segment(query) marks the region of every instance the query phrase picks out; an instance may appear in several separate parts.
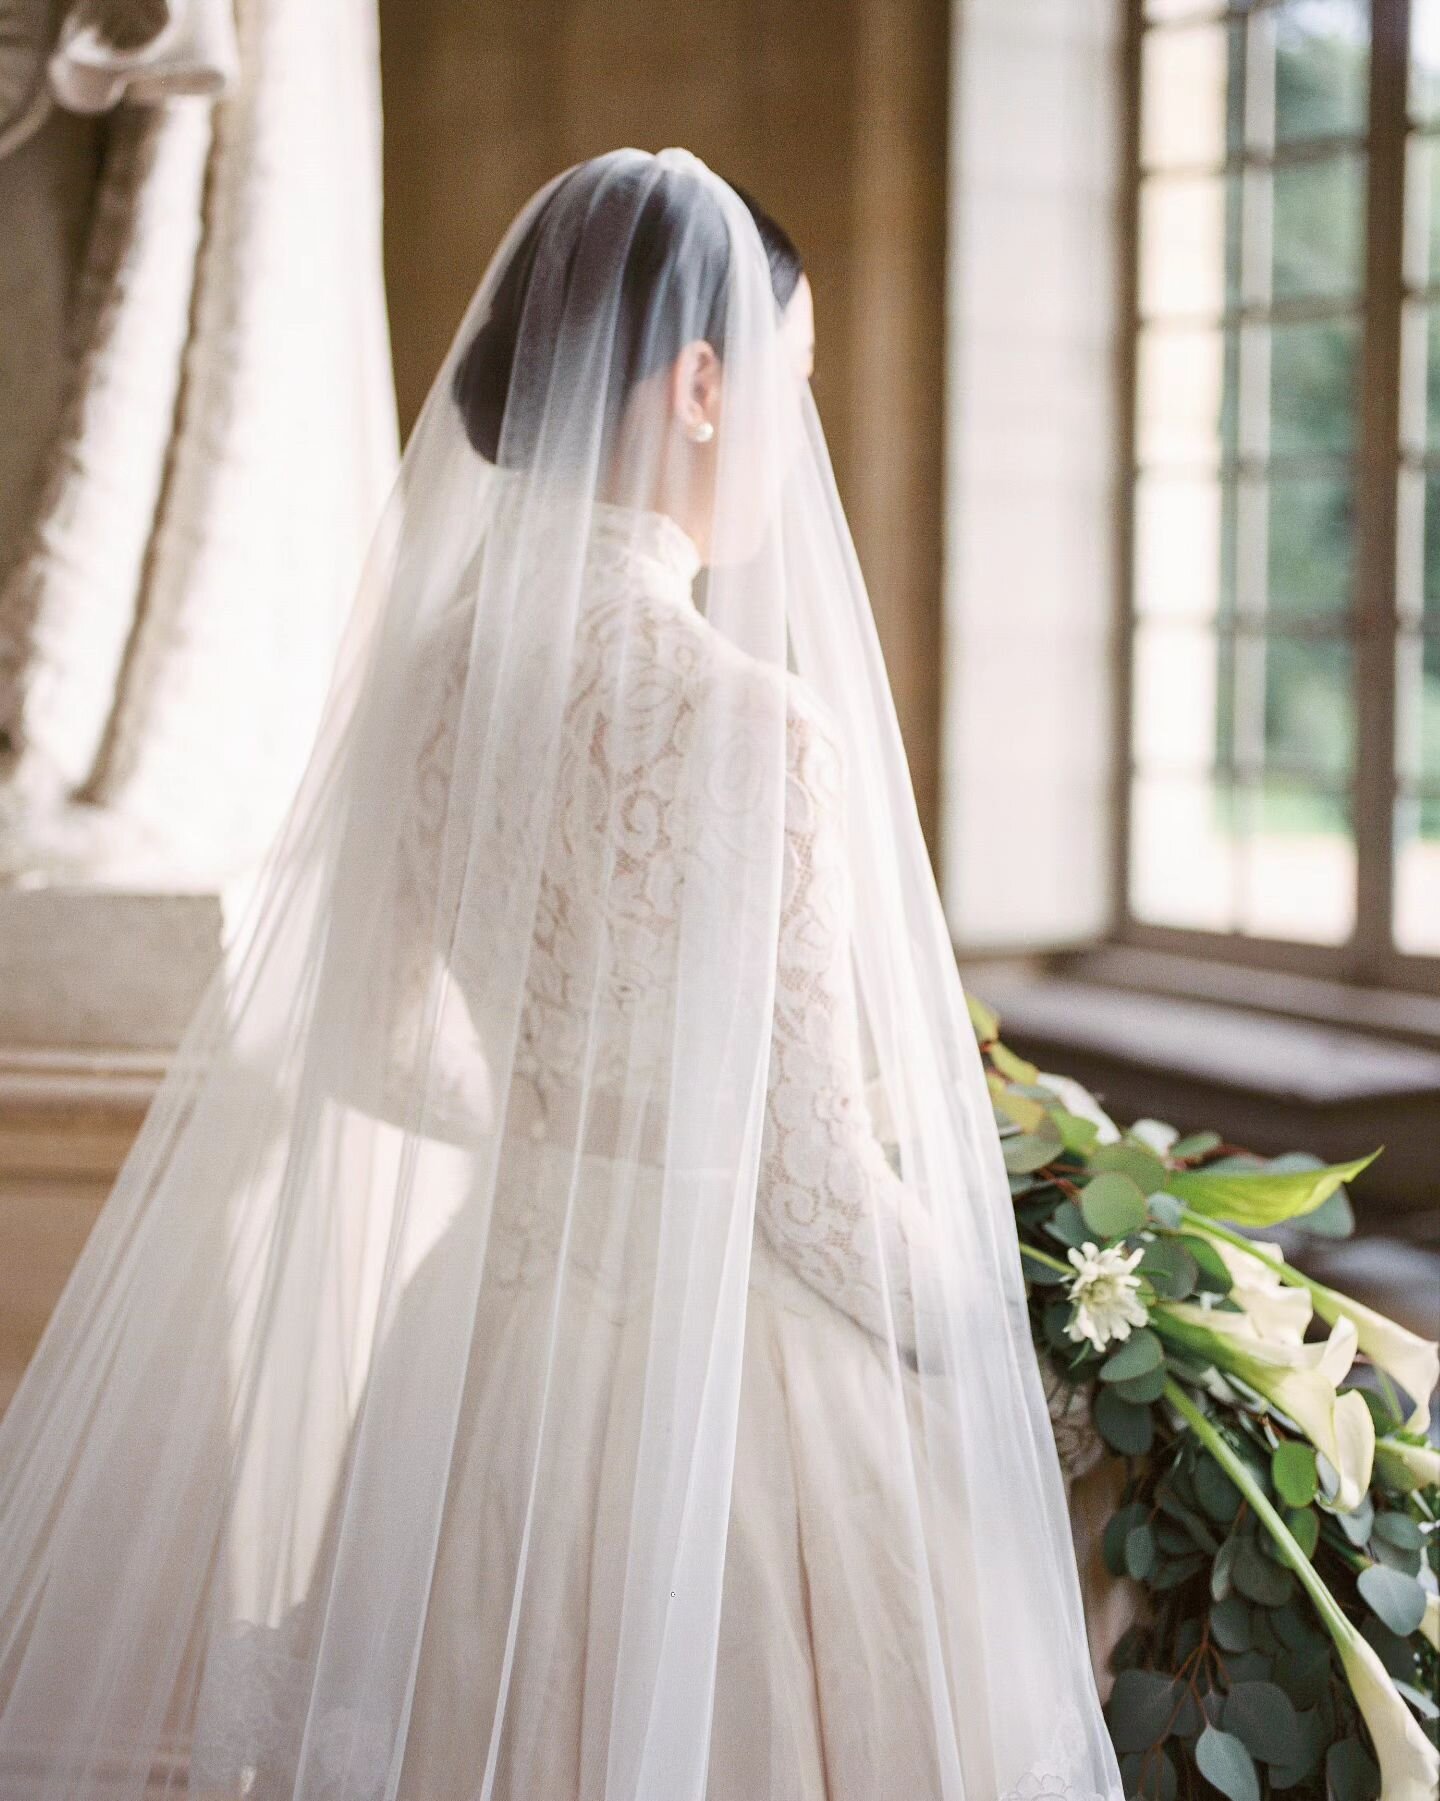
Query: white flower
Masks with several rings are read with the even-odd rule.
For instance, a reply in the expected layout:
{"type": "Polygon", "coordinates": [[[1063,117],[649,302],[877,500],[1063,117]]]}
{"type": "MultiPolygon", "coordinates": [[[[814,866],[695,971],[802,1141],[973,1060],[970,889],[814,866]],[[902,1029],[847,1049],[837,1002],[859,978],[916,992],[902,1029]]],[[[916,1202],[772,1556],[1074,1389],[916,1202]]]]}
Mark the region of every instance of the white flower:
{"type": "MultiPolygon", "coordinates": [[[[1233,1286],[1229,1297],[1244,1309],[1262,1338],[1293,1344],[1302,1344],[1313,1310],[1307,1289],[1286,1284],[1277,1268],[1224,1239],[1213,1237],[1210,1241],[1230,1272],[1233,1286]]],[[[1283,1254],[1278,1244],[1254,1241],[1254,1250],[1264,1257],[1283,1263],[1283,1254]]]]}
{"type": "Polygon", "coordinates": [[[1168,1154],[1172,1145],[1178,1141],[1180,1134],[1176,1128],[1164,1122],[1146,1117],[1133,1122],[1129,1129],[1129,1135],[1149,1147],[1162,1157],[1168,1154]]]}
{"type": "Polygon", "coordinates": [[[1068,1256],[1078,1273],[1070,1282],[1069,1291],[1075,1311],[1065,1330],[1072,1340],[1088,1339],[1097,1351],[1103,1350],[1111,1340],[1125,1340],[1133,1327],[1147,1324],[1148,1312],[1138,1297],[1139,1279],[1132,1272],[1143,1254],[1143,1245],[1127,1252],[1117,1245],[1100,1250],[1089,1240],[1080,1249],[1070,1248],[1068,1256]]]}
{"type": "Polygon", "coordinates": [[[1190,1303],[1167,1302],[1157,1308],[1154,1323],[1161,1333],[1211,1358],[1222,1371],[1234,1374],[1290,1417],[1330,1462],[1339,1477],[1338,1504],[1343,1512],[1357,1508],[1369,1485],[1375,1448],[1374,1419],[1360,1392],[1337,1393],[1337,1386],[1350,1370],[1357,1347],[1355,1328],[1349,1320],[1339,1320],[1323,1343],[1302,1343],[1263,1334],[1248,1311],[1205,1310],[1190,1303]]]}
{"type": "Polygon", "coordinates": [[[1089,1120],[1098,1127],[1097,1143],[1115,1143],[1123,1136],[1115,1123],[1094,1098],[1078,1081],[1066,1076],[1049,1072],[1038,1072],[1037,1083],[1047,1088],[1063,1102],[1066,1111],[1079,1118],[1089,1120]]]}
{"type": "Polygon", "coordinates": [[[1394,1686],[1373,1648],[1352,1628],[1342,1635],[1336,1632],[1336,1643],[1349,1684],[1375,1747],[1380,1764],[1383,1801],[1433,1801],[1440,1772],[1440,1756],[1431,1745],[1394,1686]]]}

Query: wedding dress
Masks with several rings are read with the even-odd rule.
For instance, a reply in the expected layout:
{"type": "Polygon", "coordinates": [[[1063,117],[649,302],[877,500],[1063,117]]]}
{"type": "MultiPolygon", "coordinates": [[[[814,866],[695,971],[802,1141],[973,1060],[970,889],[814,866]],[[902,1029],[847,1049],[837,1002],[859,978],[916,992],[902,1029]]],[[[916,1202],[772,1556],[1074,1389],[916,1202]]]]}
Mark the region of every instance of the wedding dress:
{"type": "Polygon", "coordinates": [[[255,905],[250,938],[197,1023],[0,1436],[0,1766],[25,1796],[191,1795],[374,1801],[1118,1801],[1121,1790],[1091,1677],[1060,1478],[1028,1330],[1003,1161],[915,817],[869,618],[808,395],[784,374],[765,262],[736,195],[686,152],[622,152],[566,173],[521,214],[456,339],[504,312],[506,270],[532,255],[524,311],[541,308],[547,242],[564,251],[543,338],[543,404],[505,407],[509,440],[492,466],[458,436],[454,352],[422,416],[371,561],[327,728],[255,905]],[[619,275],[639,253],[682,314],[680,341],[723,343],[722,465],[706,552],[671,514],[601,488],[597,347],[622,339],[619,275]],[[655,275],[655,217],[685,252],[655,275]],[[702,271],[718,246],[721,314],[702,271]]]}

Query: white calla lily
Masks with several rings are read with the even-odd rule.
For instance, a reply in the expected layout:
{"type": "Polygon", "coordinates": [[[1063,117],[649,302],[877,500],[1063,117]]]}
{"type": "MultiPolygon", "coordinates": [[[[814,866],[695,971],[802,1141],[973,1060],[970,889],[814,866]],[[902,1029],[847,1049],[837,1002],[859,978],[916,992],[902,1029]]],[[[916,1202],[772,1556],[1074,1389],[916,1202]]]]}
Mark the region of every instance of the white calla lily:
{"type": "Polygon", "coordinates": [[[1356,1328],[1359,1350],[1410,1395],[1414,1407],[1407,1424],[1413,1429],[1423,1429],[1428,1416],[1431,1398],[1440,1380],[1440,1346],[1377,1311],[1308,1277],[1285,1261],[1279,1246],[1249,1239],[1208,1218],[1187,1210],[1186,1229],[1206,1233],[1233,1272],[1232,1255],[1262,1262],[1275,1282],[1307,1295],[1315,1312],[1332,1325],[1347,1318],[1356,1328]]]}
{"type": "Polygon", "coordinates": [[[1304,1287],[1289,1285],[1265,1257],[1283,1259],[1278,1245],[1255,1240],[1253,1252],[1221,1238],[1210,1239],[1234,1282],[1230,1298],[1243,1307],[1261,1336],[1293,1344],[1302,1343],[1313,1312],[1310,1296],[1304,1287]]]}
{"type": "Polygon", "coordinates": [[[1336,1394],[1337,1386],[1353,1364],[1358,1341],[1352,1322],[1340,1320],[1323,1343],[1307,1344],[1263,1336],[1249,1313],[1201,1307],[1190,1303],[1166,1302],[1153,1309],[1150,1322],[1164,1335],[1203,1353],[1223,1371],[1235,1374],[1292,1420],[1334,1467],[1339,1479],[1338,1505],[1343,1512],[1357,1507],[1369,1487],[1375,1446],[1374,1421],[1361,1393],[1336,1394]]]}
{"type": "Polygon", "coordinates": [[[1440,1596],[1432,1594],[1427,1597],[1425,1612],[1418,1630],[1436,1651],[1440,1653],[1440,1596]]]}
{"type": "Polygon", "coordinates": [[[1344,1613],[1244,1461],[1187,1394],[1173,1380],[1167,1383],[1168,1398],[1248,1501],[1313,1602],[1321,1620],[1334,1641],[1349,1684],[1376,1751],[1381,1770],[1381,1801],[1433,1801],[1440,1773],[1440,1755],[1423,1732],[1375,1652],[1344,1613]]]}
{"type": "Polygon", "coordinates": [[[1392,1437],[1383,1437],[1376,1444],[1376,1461],[1399,1466],[1394,1474],[1408,1478],[1395,1484],[1407,1489],[1440,1485],[1440,1450],[1431,1444],[1419,1445],[1392,1437]]]}
{"type": "Polygon", "coordinates": [[[1382,1801],[1434,1801],[1440,1776],[1440,1755],[1425,1735],[1371,1645],[1345,1621],[1348,1630],[1343,1635],[1332,1626],[1332,1633],[1350,1686],[1373,1743],[1380,1764],[1382,1801]]]}

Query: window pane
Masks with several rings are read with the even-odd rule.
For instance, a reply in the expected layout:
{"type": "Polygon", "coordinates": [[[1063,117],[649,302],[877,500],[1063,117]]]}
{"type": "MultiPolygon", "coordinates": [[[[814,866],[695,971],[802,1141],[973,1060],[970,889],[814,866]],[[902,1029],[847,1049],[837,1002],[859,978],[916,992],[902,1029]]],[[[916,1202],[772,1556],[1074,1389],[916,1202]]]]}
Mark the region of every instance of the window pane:
{"type": "Polygon", "coordinates": [[[1440,955],[1440,795],[1427,798],[1403,797],[1396,808],[1396,842],[1398,847],[1396,867],[1395,932],[1398,949],[1409,954],[1440,955]]]}
{"type": "Polygon", "coordinates": [[[1397,645],[1397,764],[1399,776],[1406,782],[1440,790],[1440,634],[1402,633],[1397,645]]]}
{"type": "MultiPolygon", "coordinates": [[[[1355,388],[1359,335],[1356,321],[1347,319],[1270,326],[1269,337],[1270,452],[1275,455],[1321,455],[1349,450],[1353,436],[1355,388]]],[[[1266,328],[1256,328],[1257,339],[1266,328]]]]}
{"type": "Polygon", "coordinates": [[[1247,83],[1248,88],[1247,135],[1250,144],[1259,147],[1363,132],[1367,116],[1369,15],[1368,0],[1288,0],[1283,4],[1258,11],[1251,17],[1247,83]]]}
{"type": "Polygon", "coordinates": [[[1142,45],[1141,161],[1143,167],[1218,167],[1225,163],[1230,132],[1227,123],[1233,65],[1240,51],[1241,27],[1232,24],[1208,23],[1202,25],[1147,32],[1142,45]]]}
{"type": "Polygon", "coordinates": [[[1217,749],[1217,641],[1214,631],[1204,625],[1153,620],[1141,622],[1135,634],[1132,695],[1134,761],[1153,774],[1167,771],[1204,772],[1213,765],[1217,749]]]}
{"type": "Polygon", "coordinates": [[[1249,171],[1247,175],[1247,246],[1247,285],[1252,282],[1248,297],[1258,301],[1358,295],[1362,280],[1364,246],[1365,164],[1363,156],[1347,153],[1318,160],[1249,171]]]}
{"type": "Polygon", "coordinates": [[[1227,182],[1223,177],[1157,176],[1145,179],[1140,195],[1140,310],[1145,317],[1213,318],[1223,312],[1231,284],[1227,279],[1227,182]]]}
{"type": "Polygon", "coordinates": [[[1397,607],[1402,618],[1411,622],[1423,619],[1440,626],[1440,473],[1413,468],[1401,470],[1398,503],[1397,607]]]}
{"type": "MultiPolygon", "coordinates": [[[[1137,360],[1137,451],[1140,462],[1198,471],[1218,466],[1226,424],[1226,336],[1219,329],[1153,328],[1141,332],[1137,360]]],[[[1229,357],[1233,363],[1233,339],[1229,357]]]]}
{"type": "Polygon", "coordinates": [[[1296,782],[1271,779],[1241,792],[1237,811],[1242,837],[1236,851],[1237,926],[1251,934],[1319,944],[1339,944],[1349,937],[1354,927],[1355,853],[1347,796],[1296,782]]]}
{"type": "Polygon", "coordinates": [[[1440,306],[1428,306],[1424,301],[1414,301],[1405,308],[1402,338],[1401,398],[1401,445],[1413,454],[1422,455],[1428,450],[1440,450],[1440,306]]]}
{"type": "Polygon", "coordinates": [[[1219,481],[1149,474],[1140,476],[1135,486],[1135,598],[1140,614],[1211,619],[1220,611],[1224,561],[1224,521],[1219,481]]]}
{"type": "Polygon", "coordinates": [[[1311,779],[1324,776],[1338,783],[1348,777],[1352,755],[1351,651],[1348,643],[1331,639],[1303,639],[1271,634],[1260,647],[1264,660],[1264,757],[1268,772],[1286,771],[1311,779]]]}
{"type": "MultiPolygon", "coordinates": [[[[1271,614],[1312,614],[1342,611],[1350,602],[1353,570],[1353,484],[1349,476],[1282,476],[1257,485],[1256,504],[1263,512],[1264,565],[1264,603],[1271,614]]],[[[1247,508],[1241,507],[1241,535],[1247,530],[1247,508]]]]}
{"type": "Polygon", "coordinates": [[[1153,776],[1141,771],[1132,783],[1129,903],[1134,916],[1151,923],[1215,930],[1231,929],[1234,917],[1235,842],[1231,812],[1222,789],[1211,778],[1153,776]]]}
{"type": "Polygon", "coordinates": [[[1405,249],[1406,278],[1412,288],[1440,284],[1440,138],[1412,138],[1407,146],[1405,249]]]}
{"type": "Polygon", "coordinates": [[[1411,0],[1411,117],[1418,123],[1440,122],[1440,0],[1411,0]]]}

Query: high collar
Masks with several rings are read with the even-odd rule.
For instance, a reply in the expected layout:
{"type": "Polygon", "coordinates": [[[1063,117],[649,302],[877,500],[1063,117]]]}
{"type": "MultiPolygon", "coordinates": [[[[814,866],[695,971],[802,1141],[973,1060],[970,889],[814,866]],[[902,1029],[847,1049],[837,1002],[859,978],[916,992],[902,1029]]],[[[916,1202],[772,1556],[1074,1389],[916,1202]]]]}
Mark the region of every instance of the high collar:
{"type": "Polygon", "coordinates": [[[591,543],[605,555],[638,563],[663,576],[667,584],[688,592],[702,563],[699,550],[687,532],[669,515],[647,508],[597,500],[592,503],[591,543]]]}

